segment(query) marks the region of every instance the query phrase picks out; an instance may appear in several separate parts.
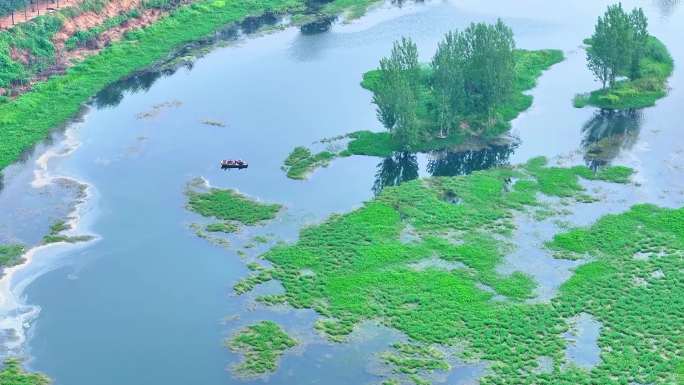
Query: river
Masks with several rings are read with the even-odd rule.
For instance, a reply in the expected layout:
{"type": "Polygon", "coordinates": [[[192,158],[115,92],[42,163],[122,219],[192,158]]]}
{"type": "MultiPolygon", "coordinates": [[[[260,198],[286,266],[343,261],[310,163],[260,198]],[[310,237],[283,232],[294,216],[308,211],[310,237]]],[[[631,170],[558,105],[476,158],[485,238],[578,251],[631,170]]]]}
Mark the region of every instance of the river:
{"type": "MultiPolygon", "coordinates": [[[[6,169],[0,196],[0,241],[37,244],[52,222],[72,212],[75,234],[92,234],[94,240],[76,245],[56,245],[33,250],[30,263],[11,269],[11,279],[3,279],[2,325],[6,352],[27,357],[28,368],[46,373],[58,385],[226,384],[251,383],[233,378],[226,369],[240,358],[223,346],[223,340],[240,327],[260,319],[273,319],[305,344],[285,356],[278,371],[265,381],[270,384],[364,384],[380,381],[376,374],[383,371],[375,355],[403,336],[369,323],[346,344],[328,344],[311,329],[316,315],[309,311],[267,308],[254,305],[254,295],[234,296],[230,287],[248,273],[244,259],[235,253],[255,235],[268,234],[272,240],[295,241],[300,227],[319,222],[332,213],[349,211],[373,196],[380,167],[403,167],[374,157],[339,158],[304,181],[288,180],[280,167],[292,147],[362,129],[381,130],[367,91],[358,86],[363,72],[374,67],[400,36],[410,36],[417,44],[423,59],[429,60],[444,32],[477,21],[493,21],[500,17],[513,28],[519,48],[559,48],[568,58],[544,74],[533,91],[535,105],[512,123],[517,143],[465,154],[419,154],[416,159],[418,175],[463,173],[495,164],[520,163],[542,154],[561,164],[623,164],[637,169],[636,184],[620,205],[606,205],[605,211],[621,210],[630,202],[651,202],[668,206],[684,205],[684,136],[680,133],[684,98],[684,74],[676,67],[669,95],[654,107],[632,114],[602,114],[590,108],[573,109],[572,96],[598,87],[586,67],[581,41],[591,34],[595,20],[610,2],[490,1],[468,0],[380,6],[352,23],[335,23],[327,33],[303,34],[296,28],[249,36],[215,48],[192,65],[165,76],[120,85],[121,98],[111,91],[88,106],[79,120],[58,131],[24,160],[6,169]],[[198,238],[188,226],[203,219],[185,209],[184,188],[194,177],[204,177],[213,187],[233,188],[263,201],[283,203],[287,210],[266,226],[249,228],[232,238],[228,249],[198,238]],[[248,159],[249,170],[221,172],[217,162],[226,158],[248,159]],[[224,122],[225,127],[203,124],[203,119],[224,122]]],[[[684,6],[672,0],[624,2],[624,7],[643,6],[650,20],[650,31],[667,45],[677,64],[684,62],[684,6]]],[[[470,383],[483,373],[483,366],[459,366],[448,378],[450,384],[470,383]]],[[[253,257],[267,249],[272,243],[244,250],[253,257]]],[[[278,284],[270,284],[256,292],[278,290],[278,284]]]]}

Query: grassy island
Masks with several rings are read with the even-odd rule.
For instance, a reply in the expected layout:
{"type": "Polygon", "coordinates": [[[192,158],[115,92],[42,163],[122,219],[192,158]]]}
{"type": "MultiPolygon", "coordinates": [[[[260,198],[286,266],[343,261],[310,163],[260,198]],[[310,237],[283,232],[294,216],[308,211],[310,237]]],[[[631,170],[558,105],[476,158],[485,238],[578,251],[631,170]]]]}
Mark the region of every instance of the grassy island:
{"type": "Polygon", "coordinates": [[[51,382],[48,378],[41,374],[35,373],[27,373],[22,369],[20,361],[13,358],[5,359],[4,366],[0,372],[0,385],[47,385],[51,382]]]}
{"type": "Polygon", "coordinates": [[[266,375],[276,370],[281,356],[289,349],[297,345],[297,341],[291,337],[281,329],[279,325],[271,321],[261,321],[261,322],[248,326],[240,331],[225,343],[229,348],[244,355],[243,361],[234,367],[234,371],[238,376],[251,378],[266,375]]]}
{"type": "Polygon", "coordinates": [[[589,105],[605,109],[616,110],[635,109],[653,106],[656,101],[667,95],[667,80],[672,73],[674,67],[673,60],[664,44],[655,37],[649,34],[647,30],[648,23],[642,9],[636,9],[627,15],[620,4],[609,7],[604,16],[599,18],[593,36],[586,40],[588,67],[603,85],[602,89],[576,96],[573,104],[579,108],[589,105]]]}
{"type": "Polygon", "coordinates": [[[310,172],[319,167],[328,165],[327,164],[337,155],[328,151],[323,151],[314,155],[308,148],[299,146],[295,148],[289,155],[284,162],[283,170],[286,171],[288,178],[295,179],[305,179],[310,172]]]}
{"type": "MultiPolygon", "coordinates": [[[[461,144],[470,137],[494,137],[508,130],[511,121],[532,105],[533,97],[524,92],[534,88],[537,78],[546,70],[564,59],[562,51],[556,50],[514,50],[513,55],[515,62],[512,89],[499,104],[492,107],[492,111],[486,114],[491,116],[474,114],[461,117],[457,124],[453,124],[456,128],[440,135],[439,121],[435,116],[439,95],[431,84],[434,83],[434,69],[430,66],[421,66],[421,91],[416,102],[416,117],[430,134],[422,136],[409,150],[416,152],[424,152],[452,147],[461,144]]],[[[406,147],[401,138],[389,132],[358,131],[349,135],[352,139],[348,145],[348,151],[355,155],[388,156],[397,151],[405,151],[406,147]]],[[[383,78],[381,69],[365,72],[361,86],[375,93],[379,90],[383,78]]]]}
{"type": "MultiPolygon", "coordinates": [[[[667,209],[641,204],[622,214],[607,215],[588,228],[576,228],[557,235],[546,247],[558,258],[584,259],[585,263],[560,288],[556,296],[547,303],[525,303],[537,283],[521,272],[501,276],[495,268],[512,246],[509,236],[515,227],[514,212],[547,208],[538,200],[540,195],[557,196],[562,200],[591,201],[579,181],[584,178],[627,183],[632,170],[616,166],[596,173],[582,166],[570,168],[548,167],[542,157],[518,167],[486,170],[459,177],[438,177],[412,181],[387,189],[359,209],[343,215],[334,215],[322,224],[303,229],[296,244],[276,246],[262,256],[274,266],[270,273],[285,289],[284,301],[295,307],[314,309],[323,316],[316,327],[333,340],[342,340],[363,320],[375,320],[405,333],[417,346],[448,345],[463,347],[462,359],[490,361],[491,367],[481,384],[674,384],[682,365],[684,325],[684,290],[684,209],[667,209]],[[566,362],[564,333],[568,332],[572,318],[584,312],[593,315],[602,326],[598,341],[602,360],[592,369],[579,369],[566,362]],[[548,371],[539,371],[539,357],[549,357],[553,363],[548,371]],[[401,237],[407,230],[415,234],[409,238],[401,237]],[[453,262],[453,268],[444,268],[444,262],[453,262]],[[436,258],[443,262],[429,265],[436,258]]],[[[420,371],[445,367],[440,354],[398,346],[398,352],[384,356],[403,373],[413,373],[416,383],[421,383],[420,371]]]]}
{"type": "MultiPolygon", "coordinates": [[[[267,220],[274,219],[283,206],[276,204],[268,204],[259,202],[251,199],[233,190],[213,188],[206,192],[187,191],[188,199],[188,209],[206,217],[213,217],[225,221],[230,221],[237,222],[244,225],[254,225],[267,220]]],[[[227,227],[224,223],[219,225],[212,225],[210,231],[225,231],[232,232],[233,228],[227,227]]]]}
{"type": "Polygon", "coordinates": [[[533,88],[543,72],[565,58],[561,50],[524,50],[516,48],[512,31],[500,21],[493,25],[472,23],[465,31],[447,32],[430,64],[419,64],[417,46],[408,38],[395,42],[390,56],[382,59],[378,68],[364,74],[361,85],[372,92],[378,118],[387,131],[383,132],[360,131],[345,135],[349,141],[346,149],[337,152],[325,151],[314,155],[307,148],[297,147],[286,160],[284,168],[292,179],[302,179],[316,167],[327,165],[332,159],[339,156],[364,155],[387,157],[398,151],[423,152],[452,148],[472,140],[489,141],[510,129],[510,122],[532,105],[533,97],[525,92],[533,88]]]}

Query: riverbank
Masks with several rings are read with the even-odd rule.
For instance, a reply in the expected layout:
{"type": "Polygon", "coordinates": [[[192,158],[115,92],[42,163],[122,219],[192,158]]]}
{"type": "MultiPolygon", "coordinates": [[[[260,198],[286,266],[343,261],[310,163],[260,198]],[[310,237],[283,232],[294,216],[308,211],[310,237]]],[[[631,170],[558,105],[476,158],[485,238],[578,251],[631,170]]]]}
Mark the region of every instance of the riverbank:
{"type": "Polygon", "coordinates": [[[96,55],[87,58],[67,71],[64,75],[56,76],[35,86],[33,90],[11,101],[0,105],[0,170],[18,159],[37,142],[45,138],[52,129],[65,123],[78,113],[84,103],[96,93],[115,81],[152,65],[186,44],[207,36],[229,24],[238,22],[248,17],[266,13],[283,14],[302,12],[306,7],[302,0],[269,0],[249,1],[245,0],[217,1],[201,0],[191,4],[180,7],[147,28],[131,31],[120,41],[114,43],[96,55]]]}

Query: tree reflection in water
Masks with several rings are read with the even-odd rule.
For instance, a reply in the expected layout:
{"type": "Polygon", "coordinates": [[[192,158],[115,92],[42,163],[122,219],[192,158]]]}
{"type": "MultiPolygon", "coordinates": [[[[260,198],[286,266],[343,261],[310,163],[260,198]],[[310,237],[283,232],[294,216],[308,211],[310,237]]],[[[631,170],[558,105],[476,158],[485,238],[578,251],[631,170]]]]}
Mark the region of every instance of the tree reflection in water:
{"type": "Polygon", "coordinates": [[[121,102],[126,92],[130,93],[147,92],[156,81],[163,76],[167,76],[176,72],[176,69],[165,71],[148,71],[137,74],[116,82],[97,93],[93,100],[93,104],[98,108],[115,107],[121,102]]]}
{"type": "MultiPolygon", "coordinates": [[[[428,173],[434,176],[446,176],[465,175],[476,171],[505,165],[509,163],[509,158],[518,146],[518,141],[504,144],[489,145],[482,148],[460,151],[439,151],[430,153],[427,168],[428,173]]],[[[372,190],[377,196],[386,186],[395,186],[407,181],[418,178],[419,174],[419,167],[416,154],[405,152],[397,152],[381,161],[377,166],[377,170],[372,190]]]]}
{"type": "Polygon", "coordinates": [[[654,0],[654,1],[660,12],[662,17],[666,18],[672,15],[679,4],[681,0],[654,0]]]}
{"type": "Polygon", "coordinates": [[[584,152],[584,159],[587,166],[595,170],[600,167],[608,164],[614,160],[622,150],[631,148],[637,140],[642,125],[643,115],[640,110],[616,111],[608,111],[604,110],[596,113],[583,127],[583,131],[582,148],[584,152]]]}
{"type": "Polygon", "coordinates": [[[403,182],[417,178],[419,169],[416,154],[405,152],[396,152],[390,157],[384,158],[378,165],[372,190],[376,196],[387,186],[396,186],[403,182]]]}
{"type": "Polygon", "coordinates": [[[427,171],[434,176],[445,176],[466,175],[476,171],[505,165],[509,163],[509,158],[518,146],[519,142],[515,141],[507,144],[492,144],[483,148],[471,150],[455,152],[447,151],[433,152],[427,166],[427,171]]]}

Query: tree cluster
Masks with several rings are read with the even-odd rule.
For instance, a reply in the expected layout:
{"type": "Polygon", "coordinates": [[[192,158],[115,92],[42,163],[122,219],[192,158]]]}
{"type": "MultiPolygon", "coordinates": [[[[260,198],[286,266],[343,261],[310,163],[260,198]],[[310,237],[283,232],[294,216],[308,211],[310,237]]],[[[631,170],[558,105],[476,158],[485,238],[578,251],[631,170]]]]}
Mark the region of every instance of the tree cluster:
{"type": "Polygon", "coordinates": [[[466,30],[449,32],[439,44],[437,51],[428,67],[423,67],[419,64],[417,46],[407,37],[395,43],[391,55],[380,61],[378,84],[375,88],[373,101],[376,105],[379,119],[388,130],[408,149],[420,141],[435,136],[447,137],[453,128],[467,127],[469,122],[482,121],[488,126],[495,117],[496,107],[502,104],[510,95],[513,89],[515,75],[514,40],[512,30],[499,20],[496,24],[491,25],[483,23],[471,24],[466,30]]]}
{"type": "Polygon", "coordinates": [[[610,5],[603,17],[599,17],[595,30],[589,42],[590,46],[587,50],[587,58],[588,66],[598,80],[602,82],[604,88],[614,85],[617,78],[622,77],[627,77],[633,80],[640,77],[640,61],[645,55],[649,34],[647,29],[648,25],[647,19],[642,9],[638,7],[627,14],[621,4],[610,5]]]}

